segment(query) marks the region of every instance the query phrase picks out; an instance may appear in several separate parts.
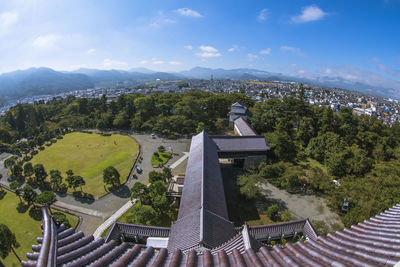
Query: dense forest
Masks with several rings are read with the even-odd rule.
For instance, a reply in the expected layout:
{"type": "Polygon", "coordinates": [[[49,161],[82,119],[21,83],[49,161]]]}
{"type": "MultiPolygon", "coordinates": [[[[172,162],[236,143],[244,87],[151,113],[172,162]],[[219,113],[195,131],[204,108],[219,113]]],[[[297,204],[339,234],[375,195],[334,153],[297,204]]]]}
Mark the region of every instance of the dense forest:
{"type": "Polygon", "coordinates": [[[249,197],[256,197],[259,192],[257,184],[266,180],[279,187],[294,192],[308,192],[326,197],[328,205],[340,214],[343,222],[346,226],[350,226],[379,213],[395,204],[400,202],[400,125],[396,124],[392,127],[387,126],[375,117],[353,115],[351,108],[342,108],[336,114],[332,109],[319,107],[307,104],[301,95],[297,97],[286,98],[282,101],[277,99],[271,99],[261,103],[257,103],[250,109],[251,113],[250,123],[258,133],[265,135],[267,143],[271,148],[268,161],[246,175],[239,177],[238,182],[241,187],[241,191],[249,197]],[[341,208],[345,200],[351,203],[348,212],[342,212],[341,208]]]}
{"type": "Polygon", "coordinates": [[[56,98],[46,103],[40,102],[33,104],[19,104],[8,111],[5,115],[0,118],[0,150],[5,151],[11,151],[17,153],[43,144],[58,135],[64,130],[69,128],[78,129],[99,129],[103,130],[118,129],[153,132],[159,135],[171,138],[194,134],[202,128],[211,133],[222,133],[227,127],[226,119],[231,103],[241,101],[252,107],[254,103],[250,98],[242,94],[218,95],[194,90],[183,94],[153,94],[146,96],[138,94],[122,95],[113,101],[107,101],[105,96],[96,99],[76,98],[71,95],[64,99],[56,98]],[[27,141],[18,142],[16,141],[26,137],[27,141]]]}
{"type": "Polygon", "coordinates": [[[329,108],[319,107],[305,103],[303,94],[283,99],[271,99],[265,102],[255,103],[247,96],[240,94],[218,95],[194,90],[182,94],[122,95],[112,101],[108,101],[105,96],[95,99],[77,98],[70,96],[64,99],[56,98],[46,103],[40,102],[33,104],[18,104],[0,118],[0,149],[18,154],[32,150],[65,132],[68,128],[79,129],[122,129],[155,133],[170,138],[189,136],[204,129],[211,133],[222,133],[227,130],[227,115],[231,104],[239,100],[249,106],[250,116],[250,123],[259,134],[265,135],[267,143],[271,148],[267,161],[238,179],[241,192],[251,199],[259,194],[258,183],[266,181],[292,192],[305,192],[324,196],[329,206],[340,214],[345,225],[349,226],[375,215],[396,203],[400,203],[400,125],[387,126],[375,117],[353,115],[352,110],[348,108],[343,108],[336,112],[329,108]],[[347,213],[340,212],[345,199],[351,204],[347,213]]]}

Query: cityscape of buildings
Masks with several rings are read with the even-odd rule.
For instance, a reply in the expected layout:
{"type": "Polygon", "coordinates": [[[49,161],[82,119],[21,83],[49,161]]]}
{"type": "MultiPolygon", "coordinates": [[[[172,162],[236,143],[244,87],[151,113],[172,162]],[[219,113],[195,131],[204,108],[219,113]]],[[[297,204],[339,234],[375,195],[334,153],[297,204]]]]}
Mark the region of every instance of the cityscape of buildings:
{"type": "MultiPolygon", "coordinates": [[[[0,108],[0,114],[2,115],[10,108],[18,103],[33,103],[41,101],[46,102],[54,98],[64,98],[71,94],[76,97],[93,98],[100,98],[104,93],[109,101],[116,99],[119,95],[137,93],[147,95],[154,93],[179,93],[194,89],[220,94],[239,93],[243,93],[250,97],[257,102],[261,102],[271,98],[277,98],[281,99],[291,96],[298,96],[300,93],[300,82],[275,81],[265,82],[264,81],[217,79],[190,79],[184,80],[164,81],[160,80],[152,81],[138,81],[133,84],[130,81],[129,84],[122,82],[117,83],[113,86],[107,87],[91,88],[84,90],[70,91],[52,95],[40,95],[9,99],[7,105],[0,108]]],[[[354,114],[376,116],[386,124],[391,125],[396,122],[400,121],[400,104],[397,99],[387,98],[344,89],[327,87],[304,85],[305,101],[313,105],[329,107],[336,111],[344,107],[349,107],[353,109],[354,114]]]]}

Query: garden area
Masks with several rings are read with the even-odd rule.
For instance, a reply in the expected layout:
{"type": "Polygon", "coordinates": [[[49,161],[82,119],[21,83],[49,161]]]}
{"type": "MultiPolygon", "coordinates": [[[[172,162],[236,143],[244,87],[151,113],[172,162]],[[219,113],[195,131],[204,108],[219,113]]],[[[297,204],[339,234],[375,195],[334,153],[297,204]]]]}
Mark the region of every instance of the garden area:
{"type": "MultiPolygon", "coordinates": [[[[74,175],[81,177],[85,181],[77,185],[87,194],[97,198],[107,193],[103,183],[102,184],[103,172],[108,166],[114,166],[118,171],[122,179],[123,184],[125,178],[129,175],[130,170],[138,155],[139,149],[138,143],[133,139],[127,136],[115,134],[114,135],[91,133],[74,132],[65,135],[55,143],[34,155],[30,163],[33,165],[42,164],[46,171],[57,170],[63,175],[67,174],[67,171],[72,170],[74,175]]],[[[76,187],[70,187],[67,193],[75,193],[76,187]]]]}
{"type": "Polygon", "coordinates": [[[160,167],[165,165],[168,162],[172,155],[172,153],[168,151],[166,151],[164,146],[160,146],[159,148],[158,146],[158,151],[153,153],[151,161],[152,166],[156,166],[160,167]]]}
{"type": "MultiPolygon", "coordinates": [[[[19,246],[15,248],[16,254],[23,260],[27,260],[26,255],[27,252],[31,252],[31,245],[37,244],[36,237],[42,237],[41,229],[42,217],[40,208],[36,206],[30,206],[24,201],[20,201],[16,195],[8,191],[2,191],[0,199],[0,224],[5,224],[15,236],[19,246]]],[[[63,220],[67,219],[72,228],[78,224],[78,217],[61,212],[52,210],[53,216],[54,216],[63,220]]],[[[6,258],[1,260],[5,266],[21,266],[15,255],[11,252],[6,258]]]]}

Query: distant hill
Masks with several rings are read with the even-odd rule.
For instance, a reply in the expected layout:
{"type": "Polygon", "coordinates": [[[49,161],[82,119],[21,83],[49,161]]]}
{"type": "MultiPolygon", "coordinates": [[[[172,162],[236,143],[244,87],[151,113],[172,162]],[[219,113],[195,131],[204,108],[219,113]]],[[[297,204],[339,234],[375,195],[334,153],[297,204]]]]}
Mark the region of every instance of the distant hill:
{"type": "Polygon", "coordinates": [[[71,73],[66,73],[58,72],[48,68],[30,68],[30,69],[11,72],[0,75],[0,94],[10,96],[23,96],[30,95],[49,94],[81,89],[90,88],[94,86],[94,81],[89,77],[87,75],[71,73]]]}
{"type": "Polygon", "coordinates": [[[173,74],[161,72],[156,72],[144,73],[116,70],[81,69],[70,72],[61,72],[53,70],[49,68],[32,68],[25,70],[19,70],[0,75],[0,95],[5,96],[18,97],[23,96],[49,94],[92,88],[99,84],[119,82],[129,81],[162,79],[163,80],[173,80],[181,78],[173,74]]]}
{"type": "Polygon", "coordinates": [[[240,79],[244,75],[250,75],[257,79],[265,78],[278,74],[263,71],[254,69],[248,69],[244,68],[236,69],[224,69],[220,68],[216,69],[196,67],[189,70],[180,72],[183,75],[188,78],[208,79],[212,76],[217,79],[240,79]]]}
{"type": "Polygon", "coordinates": [[[273,73],[255,69],[244,68],[232,69],[225,69],[219,68],[217,69],[198,67],[176,73],[158,72],[143,68],[135,68],[128,71],[118,70],[103,70],[83,68],[70,72],[61,72],[46,68],[32,68],[25,70],[20,70],[0,75],[0,95],[5,96],[17,96],[49,94],[91,88],[96,86],[111,86],[118,82],[149,81],[159,79],[163,80],[192,79],[209,79],[212,77],[216,79],[260,80],[263,81],[290,81],[301,82],[313,85],[334,87],[359,91],[366,93],[388,97],[399,98],[400,94],[397,89],[378,87],[361,83],[357,83],[338,77],[319,76],[314,79],[310,79],[285,75],[278,73],[273,73]]]}

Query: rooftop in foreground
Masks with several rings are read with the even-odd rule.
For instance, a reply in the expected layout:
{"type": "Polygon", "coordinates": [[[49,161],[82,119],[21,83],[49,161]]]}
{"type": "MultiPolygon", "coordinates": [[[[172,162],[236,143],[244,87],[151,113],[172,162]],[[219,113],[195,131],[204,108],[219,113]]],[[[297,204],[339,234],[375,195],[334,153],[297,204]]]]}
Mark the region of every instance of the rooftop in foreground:
{"type": "Polygon", "coordinates": [[[101,238],[96,240],[91,236],[84,237],[82,232],[75,233],[73,229],[67,229],[62,225],[57,228],[52,217],[48,213],[46,208],[42,208],[43,218],[43,237],[38,238],[39,245],[31,246],[34,252],[27,254],[29,262],[22,262],[23,266],[179,266],[392,266],[400,260],[400,205],[396,205],[384,212],[351,228],[331,234],[326,237],[318,237],[313,227],[308,219],[278,224],[250,227],[246,224],[236,229],[228,216],[219,162],[219,148],[214,138],[203,132],[193,137],[190,150],[178,220],[168,228],[116,223],[112,226],[105,239],[101,238]],[[261,242],[293,236],[304,235],[305,240],[292,244],[288,243],[285,247],[265,245],[261,242]],[[123,242],[124,238],[137,239],[159,237],[151,242],[155,247],[123,242]]]}

